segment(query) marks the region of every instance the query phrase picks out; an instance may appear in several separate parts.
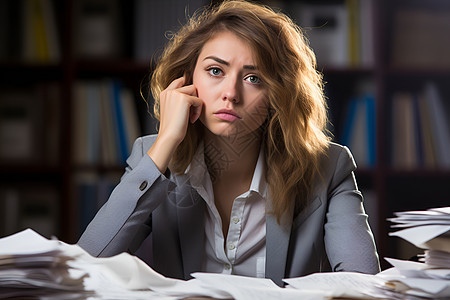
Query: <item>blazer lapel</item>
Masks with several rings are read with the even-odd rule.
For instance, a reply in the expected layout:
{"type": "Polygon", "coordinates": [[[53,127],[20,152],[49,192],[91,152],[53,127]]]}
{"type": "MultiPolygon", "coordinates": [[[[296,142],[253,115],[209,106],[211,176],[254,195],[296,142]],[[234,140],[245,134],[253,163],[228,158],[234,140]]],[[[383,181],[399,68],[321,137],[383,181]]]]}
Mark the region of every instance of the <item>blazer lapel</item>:
{"type": "Polygon", "coordinates": [[[182,205],[177,206],[178,222],[178,226],[182,259],[184,276],[187,279],[191,278],[190,274],[197,271],[201,271],[204,248],[204,224],[205,202],[193,189],[191,189],[190,198],[190,205],[186,206],[182,205]]]}
{"type": "Polygon", "coordinates": [[[278,286],[283,286],[283,282],[282,280],[285,276],[285,272],[287,261],[287,256],[291,231],[293,214],[293,210],[289,210],[289,212],[285,214],[279,225],[275,216],[271,214],[266,214],[266,278],[271,278],[278,286]]]}

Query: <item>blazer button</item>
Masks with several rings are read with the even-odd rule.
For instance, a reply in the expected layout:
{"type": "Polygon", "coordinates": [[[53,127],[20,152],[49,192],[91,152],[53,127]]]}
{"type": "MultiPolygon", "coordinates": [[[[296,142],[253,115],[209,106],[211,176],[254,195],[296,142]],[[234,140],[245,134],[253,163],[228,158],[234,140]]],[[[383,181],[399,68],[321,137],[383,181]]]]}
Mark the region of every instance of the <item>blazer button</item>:
{"type": "Polygon", "coordinates": [[[143,181],[139,187],[139,189],[142,191],[146,189],[144,188],[146,188],[148,184],[147,181],[143,181]]]}

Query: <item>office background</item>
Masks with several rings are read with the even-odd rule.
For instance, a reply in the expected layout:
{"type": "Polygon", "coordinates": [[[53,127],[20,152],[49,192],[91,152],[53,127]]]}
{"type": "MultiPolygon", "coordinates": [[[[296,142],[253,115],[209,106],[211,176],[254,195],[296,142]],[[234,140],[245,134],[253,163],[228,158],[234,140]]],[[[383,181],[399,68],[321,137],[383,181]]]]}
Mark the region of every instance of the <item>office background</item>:
{"type": "MultiPolygon", "coordinates": [[[[136,136],[156,132],[156,123],[150,114],[152,101],[148,94],[148,78],[157,56],[170,34],[200,7],[211,2],[205,0],[1,0],[0,9],[0,236],[4,236],[29,226],[47,237],[54,235],[65,242],[74,243],[97,210],[104,202],[123,172],[125,159],[136,136]]],[[[411,258],[418,250],[397,238],[387,236],[391,225],[387,220],[394,212],[450,205],[450,53],[450,2],[443,0],[330,0],[326,1],[266,0],[261,2],[281,10],[290,16],[304,29],[317,56],[319,69],[323,72],[330,114],[330,132],[334,141],[350,146],[358,165],[356,177],[365,197],[365,203],[381,257],[411,258]]]]}

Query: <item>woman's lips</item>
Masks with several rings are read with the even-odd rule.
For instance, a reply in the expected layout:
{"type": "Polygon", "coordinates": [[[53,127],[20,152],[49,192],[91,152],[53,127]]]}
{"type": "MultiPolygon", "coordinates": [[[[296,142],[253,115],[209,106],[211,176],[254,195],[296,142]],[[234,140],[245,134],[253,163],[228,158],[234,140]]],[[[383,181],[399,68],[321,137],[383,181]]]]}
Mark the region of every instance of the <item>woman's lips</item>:
{"type": "Polygon", "coordinates": [[[241,117],[236,113],[230,110],[220,110],[214,113],[214,115],[220,119],[222,120],[232,122],[241,119],[241,117]]]}

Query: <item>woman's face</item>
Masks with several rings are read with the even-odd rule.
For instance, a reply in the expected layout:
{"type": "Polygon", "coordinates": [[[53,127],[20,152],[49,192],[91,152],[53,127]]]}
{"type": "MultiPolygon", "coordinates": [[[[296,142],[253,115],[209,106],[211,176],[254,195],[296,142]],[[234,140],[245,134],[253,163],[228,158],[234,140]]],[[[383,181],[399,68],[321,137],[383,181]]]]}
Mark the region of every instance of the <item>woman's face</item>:
{"type": "Polygon", "coordinates": [[[203,106],[200,119],[206,128],[215,135],[233,138],[240,138],[255,134],[267,117],[268,107],[265,84],[261,82],[258,67],[255,63],[254,54],[248,43],[230,32],[226,31],[217,34],[204,45],[199,55],[193,74],[193,83],[197,91],[197,95],[203,102],[203,106]]]}

